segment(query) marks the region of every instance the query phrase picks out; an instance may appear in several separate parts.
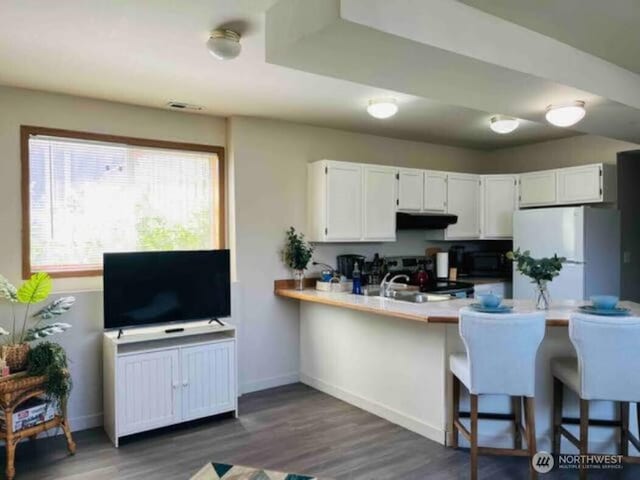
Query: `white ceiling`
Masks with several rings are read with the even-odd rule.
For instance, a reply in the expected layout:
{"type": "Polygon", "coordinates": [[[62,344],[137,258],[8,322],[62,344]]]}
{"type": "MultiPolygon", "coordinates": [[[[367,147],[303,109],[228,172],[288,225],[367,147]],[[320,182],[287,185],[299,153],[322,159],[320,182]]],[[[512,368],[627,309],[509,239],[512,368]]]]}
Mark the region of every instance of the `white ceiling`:
{"type": "Polygon", "coordinates": [[[461,2],[483,11],[543,34],[627,69],[640,74],[640,1],[634,0],[458,0],[461,2]]]}
{"type": "Polygon", "coordinates": [[[37,0],[0,0],[0,84],[52,91],[161,108],[170,99],[205,106],[205,113],[219,115],[248,115],[274,118],[409,139],[488,149],[569,136],[577,133],[526,120],[515,134],[504,136],[495,134],[486,127],[491,114],[502,113],[448,105],[436,100],[314,74],[265,63],[265,11],[277,0],[191,0],[187,2],[168,0],[115,1],[97,0],[57,0],[55,5],[37,0]],[[228,62],[216,61],[206,50],[205,43],[212,28],[229,22],[244,23],[243,52],[238,59],[228,62]],[[369,98],[391,93],[399,99],[401,112],[391,119],[380,121],[369,117],[364,110],[369,98]]]}

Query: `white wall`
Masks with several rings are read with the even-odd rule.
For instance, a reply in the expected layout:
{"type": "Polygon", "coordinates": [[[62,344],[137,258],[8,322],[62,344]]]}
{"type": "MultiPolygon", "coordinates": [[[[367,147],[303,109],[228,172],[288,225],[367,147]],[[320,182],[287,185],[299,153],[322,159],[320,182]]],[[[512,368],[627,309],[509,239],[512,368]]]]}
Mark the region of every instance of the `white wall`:
{"type": "MultiPolygon", "coordinates": [[[[236,246],[237,264],[237,278],[240,284],[243,310],[240,340],[242,351],[240,355],[240,384],[245,392],[292,381],[298,378],[299,362],[298,346],[299,328],[299,303],[273,296],[273,280],[280,278],[289,278],[290,274],[281,261],[279,253],[284,241],[284,232],[291,225],[304,231],[306,223],[306,163],[325,158],[349,161],[460,171],[481,172],[484,156],[473,150],[393,139],[271,120],[233,116],[229,121],[229,157],[233,174],[235,193],[232,203],[232,245],[236,246]]],[[[401,241],[394,245],[373,244],[367,245],[345,244],[318,247],[316,258],[334,263],[336,253],[370,253],[376,251],[391,254],[422,253],[425,246],[423,232],[400,234],[401,241]]]]}
{"type": "MultiPolygon", "coordinates": [[[[0,273],[16,284],[21,280],[21,245],[20,160],[19,125],[30,125],[87,131],[91,132],[215,145],[225,145],[226,123],[224,119],[114,103],[0,86],[0,217],[0,273]]],[[[66,349],[75,386],[69,403],[69,412],[73,429],[101,425],[102,401],[101,356],[102,308],[101,278],[59,279],[54,282],[54,290],[69,292],[78,298],[74,309],[64,319],[74,326],[69,332],[56,338],[66,349]]],[[[7,306],[3,304],[0,308],[0,324],[7,326],[9,319],[7,306]]]]}

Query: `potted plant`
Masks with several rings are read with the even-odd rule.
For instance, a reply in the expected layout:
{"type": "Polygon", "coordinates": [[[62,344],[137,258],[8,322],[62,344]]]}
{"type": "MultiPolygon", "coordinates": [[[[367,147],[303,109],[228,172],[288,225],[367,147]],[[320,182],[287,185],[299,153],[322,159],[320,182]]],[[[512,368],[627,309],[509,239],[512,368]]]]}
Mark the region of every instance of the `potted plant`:
{"type": "Polygon", "coordinates": [[[312,257],[314,248],[306,242],[302,233],[297,233],[293,226],[286,231],[286,243],[282,253],[283,259],[286,265],[292,269],[294,278],[295,287],[298,291],[304,289],[304,271],[312,257]]]}
{"type": "Polygon", "coordinates": [[[552,281],[559,274],[562,269],[562,263],[567,259],[555,255],[550,258],[542,258],[536,259],[531,257],[529,251],[520,252],[520,248],[515,251],[508,252],[506,257],[516,262],[516,267],[517,271],[532,279],[532,283],[535,284],[535,298],[536,308],[545,310],[549,308],[550,300],[548,289],[548,282],[552,281]]]}
{"type": "Polygon", "coordinates": [[[38,344],[29,350],[27,362],[27,374],[33,376],[46,376],[47,378],[44,388],[47,396],[58,409],[62,408],[71,390],[72,386],[71,378],[67,369],[67,359],[65,351],[59,344],[46,341],[38,344]]]}
{"type": "Polygon", "coordinates": [[[51,277],[46,273],[40,272],[34,274],[18,288],[13,285],[4,277],[0,275],[0,298],[8,302],[11,308],[11,319],[12,327],[10,332],[0,326],[0,335],[7,337],[6,342],[1,349],[1,355],[8,365],[11,372],[17,372],[25,369],[30,346],[30,342],[63,332],[72,326],[67,323],[50,321],[68,312],[75,302],[75,297],[66,297],[58,298],[31,315],[32,307],[48,298],[52,287],[51,277]],[[20,323],[18,322],[16,308],[18,304],[24,305],[24,314],[20,323]]]}

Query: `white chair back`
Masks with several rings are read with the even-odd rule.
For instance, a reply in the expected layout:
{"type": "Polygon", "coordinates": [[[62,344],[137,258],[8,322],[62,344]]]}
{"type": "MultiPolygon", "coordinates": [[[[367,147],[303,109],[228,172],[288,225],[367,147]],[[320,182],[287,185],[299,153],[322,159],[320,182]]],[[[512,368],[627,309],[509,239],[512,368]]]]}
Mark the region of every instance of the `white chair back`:
{"type": "Polygon", "coordinates": [[[591,400],[605,400],[639,402],[640,396],[640,317],[609,317],[579,314],[574,314],[570,316],[569,329],[569,336],[577,352],[581,391],[579,393],[581,398],[591,400]]]}
{"type": "Polygon", "coordinates": [[[533,397],[535,393],[535,366],[537,352],[545,333],[545,315],[541,312],[514,314],[489,314],[476,312],[464,307],[460,312],[459,331],[466,348],[470,374],[470,391],[474,394],[498,394],[533,397]]]}

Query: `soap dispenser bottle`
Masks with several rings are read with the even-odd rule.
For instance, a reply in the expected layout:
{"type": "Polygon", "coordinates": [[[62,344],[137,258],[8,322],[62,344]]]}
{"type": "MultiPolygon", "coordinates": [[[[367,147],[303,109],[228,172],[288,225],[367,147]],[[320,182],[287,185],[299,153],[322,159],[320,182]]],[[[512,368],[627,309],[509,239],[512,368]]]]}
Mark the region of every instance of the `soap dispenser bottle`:
{"type": "Polygon", "coordinates": [[[352,293],[354,294],[361,295],[362,293],[361,273],[357,262],[356,261],[352,274],[352,293]]]}

